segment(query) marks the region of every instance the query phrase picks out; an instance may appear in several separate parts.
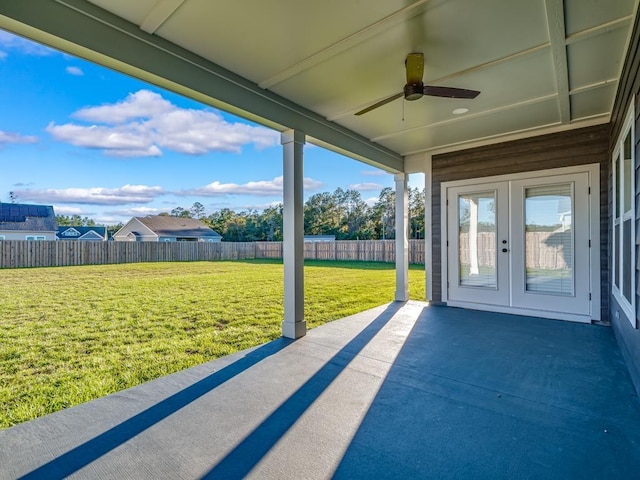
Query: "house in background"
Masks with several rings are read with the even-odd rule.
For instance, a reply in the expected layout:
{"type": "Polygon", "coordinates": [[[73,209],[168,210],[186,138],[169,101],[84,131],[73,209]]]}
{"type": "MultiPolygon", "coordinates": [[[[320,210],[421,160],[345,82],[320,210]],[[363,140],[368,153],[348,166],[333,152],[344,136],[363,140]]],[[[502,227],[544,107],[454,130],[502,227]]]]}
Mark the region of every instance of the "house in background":
{"type": "Polygon", "coordinates": [[[56,235],[58,240],[96,241],[107,241],[107,227],[101,226],[59,226],[56,235]]]}
{"type": "Polygon", "coordinates": [[[336,240],[336,239],[335,235],[304,235],[304,242],[332,242],[336,240]]]}
{"type": "Polygon", "coordinates": [[[0,203],[0,240],[56,240],[56,236],[57,224],[55,214],[52,206],[0,203]]]}
{"type": "Polygon", "coordinates": [[[134,217],[117,232],[113,236],[113,240],[118,241],[140,241],[163,242],[189,241],[208,242],[220,242],[222,239],[221,235],[207,226],[201,221],[196,219],[166,216],[148,216],[146,217],[134,217]]]}

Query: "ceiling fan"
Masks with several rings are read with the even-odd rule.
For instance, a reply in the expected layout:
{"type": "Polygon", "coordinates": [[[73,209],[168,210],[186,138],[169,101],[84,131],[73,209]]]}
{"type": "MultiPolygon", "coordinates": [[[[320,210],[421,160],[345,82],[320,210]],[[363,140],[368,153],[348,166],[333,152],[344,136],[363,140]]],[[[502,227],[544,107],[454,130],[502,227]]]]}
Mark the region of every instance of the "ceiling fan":
{"type": "Polygon", "coordinates": [[[481,93],[478,91],[449,87],[435,86],[425,86],[422,80],[424,71],[424,57],[423,53],[409,53],[406,58],[405,62],[406,74],[406,84],[402,92],[393,95],[355,113],[358,116],[362,115],[404,96],[406,100],[410,101],[419,100],[423,95],[461,99],[474,99],[481,93]]]}

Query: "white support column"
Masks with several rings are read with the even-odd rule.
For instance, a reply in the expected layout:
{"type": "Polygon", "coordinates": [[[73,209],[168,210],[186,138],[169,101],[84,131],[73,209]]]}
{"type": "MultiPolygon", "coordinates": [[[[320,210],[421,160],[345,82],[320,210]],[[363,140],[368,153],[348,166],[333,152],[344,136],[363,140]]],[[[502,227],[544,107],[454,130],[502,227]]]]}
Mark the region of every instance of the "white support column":
{"type": "Polygon", "coordinates": [[[409,300],[408,275],[408,250],[409,246],[408,237],[409,218],[408,197],[408,176],[405,172],[394,175],[395,182],[396,202],[396,223],[395,234],[396,238],[395,242],[396,248],[396,286],[395,301],[405,301],[409,300]]]}
{"type": "Polygon", "coordinates": [[[290,130],[282,133],[281,140],[283,147],[283,250],[284,276],[284,319],[282,327],[283,336],[289,338],[296,339],[306,335],[306,323],[304,319],[304,241],[303,188],[303,148],[305,141],[305,134],[299,131],[290,130]]]}
{"type": "Polygon", "coordinates": [[[432,250],[432,238],[433,234],[432,219],[432,158],[431,154],[426,154],[424,165],[425,185],[425,236],[425,265],[426,301],[431,301],[433,294],[433,282],[432,273],[433,269],[432,250]]]}

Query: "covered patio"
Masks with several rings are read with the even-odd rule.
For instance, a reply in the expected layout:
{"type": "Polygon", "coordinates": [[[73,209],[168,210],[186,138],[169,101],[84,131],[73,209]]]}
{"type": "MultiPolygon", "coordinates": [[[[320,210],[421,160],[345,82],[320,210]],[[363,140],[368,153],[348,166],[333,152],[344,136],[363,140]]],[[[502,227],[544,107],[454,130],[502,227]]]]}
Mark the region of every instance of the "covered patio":
{"type": "Polygon", "coordinates": [[[636,478],[640,467],[640,411],[630,378],[611,328],[512,315],[430,306],[422,302],[392,303],[316,328],[297,341],[282,339],[227,357],[0,432],[0,478],[114,478],[271,478],[636,478]]]}

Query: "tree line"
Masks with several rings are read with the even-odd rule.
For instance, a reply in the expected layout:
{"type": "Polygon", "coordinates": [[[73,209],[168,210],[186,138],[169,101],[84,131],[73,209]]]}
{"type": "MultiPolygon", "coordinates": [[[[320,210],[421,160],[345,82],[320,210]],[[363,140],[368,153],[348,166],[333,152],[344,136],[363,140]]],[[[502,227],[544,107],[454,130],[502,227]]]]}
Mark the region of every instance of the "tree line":
{"type": "MultiPolygon", "coordinates": [[[[306,235],[334,235],[337,240],[395,239],[395,190],[388,187],[382,190],[374,204],[370,205],[362,199],[359,191],[339,188],[332,192],[325,192],[312,195],[304,204],[304,231],[306,235]]],[[[283,207],[282,203],[261,210],[248,210],[237,212],[227,207],[207,214],[205,207],[199,202],[195,202],[190,208],[178,207],[159,215],[199,219],[211,228],[222,235],[224,241],[281,241],[283,237],[283,207]]],[[[424,190],[409,189],[409,238],[424,238],[424,190]]],[[[75,215],[71,216],[57,215],[58,225],[70,225],[91,226],[96,224],[91,218],[75,215]]],[[[107,226],[110,233],[117,231],[122,225],[107,226]]]]}

